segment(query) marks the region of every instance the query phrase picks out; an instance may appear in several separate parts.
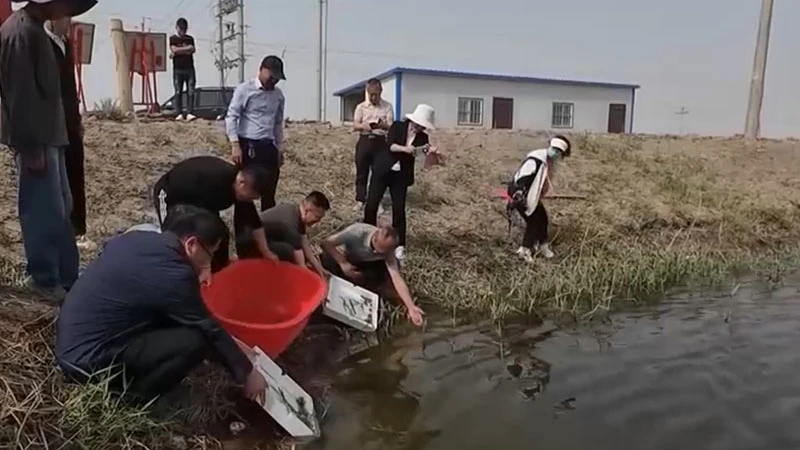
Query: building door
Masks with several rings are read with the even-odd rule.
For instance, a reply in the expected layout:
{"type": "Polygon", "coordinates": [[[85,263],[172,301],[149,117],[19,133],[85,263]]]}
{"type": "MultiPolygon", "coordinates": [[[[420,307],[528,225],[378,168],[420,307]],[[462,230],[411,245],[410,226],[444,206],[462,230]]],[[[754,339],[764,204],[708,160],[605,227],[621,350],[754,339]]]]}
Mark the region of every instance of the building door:
{"type": "Polygon", "coordinates": [[[513,129],[513,98],[507,98],[493,97],[493,111],[492,128],[499,129],[513,129]]]}
{"type": "Polygon", "coordinates": [[[620,134],[626,132],[626,104],[609,104],[608,125],[608,132],[620,134]]]}

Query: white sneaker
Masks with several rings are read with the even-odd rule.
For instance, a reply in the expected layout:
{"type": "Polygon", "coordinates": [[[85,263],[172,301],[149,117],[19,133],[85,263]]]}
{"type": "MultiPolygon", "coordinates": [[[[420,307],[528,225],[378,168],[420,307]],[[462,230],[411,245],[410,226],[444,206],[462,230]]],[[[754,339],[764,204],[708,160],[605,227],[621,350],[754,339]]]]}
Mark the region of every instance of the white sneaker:
{"type": "Polygon", "coordinates": [[[79,249],[90,251],[94,250],[98,247],[94,242],[90,240],[84,235],[79,235],[81,236],[76,236],[76,244],[79,249]]]}
{"type": "Polygon", "coordinates": [[[522,258],[525,262],[532,263],[534,262],[534,259],[532,255],[531,249],[530,249],[523,247],[519,247],[516,251],[515,253],[522,258]]]}
{"type": "Polygon", "coordinates": [[[359,202],[361,201],[357,202],[356,203],[353,209],[356,212],[360,212],[364,210],[364,206],[365,206],[364,202],[359,202]]]}
{"type": "Polygon", "coordinates": [[[186,117],[186,121],[192,121],[196,119],[197,118],[196,116],[192,114],[188,114],[186,117]]]}
{"type": "Polygon", "coordinates": [[[555,256],[553,252],[549,243],[544,243],[539,246],[538,253],[542,255],[543,257],[547,259],[551,259],[555,256]]]}
{"type": "Polygon", "coordinates": [[[175,118],[176,121],[182,121],[184,120],[184,116],[182,114],[178,114],[175,118]]]}
{"type": "Polygon", "coordinates": [[[395,256],[398,262],[401,266],[404,265],[406,258],[406,254],[404,246],[400,246],[395,249],[395,256]]]}

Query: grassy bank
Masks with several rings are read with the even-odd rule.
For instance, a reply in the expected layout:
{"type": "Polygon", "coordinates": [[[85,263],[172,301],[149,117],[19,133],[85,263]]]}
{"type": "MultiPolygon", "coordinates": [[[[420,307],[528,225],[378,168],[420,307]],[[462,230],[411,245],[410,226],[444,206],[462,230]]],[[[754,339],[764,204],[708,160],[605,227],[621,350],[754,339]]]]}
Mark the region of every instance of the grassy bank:
{"type": "MultiPolygon", "coordinates": [[[[491,192],[509,178],[526,151],[542,145],[546,136],[529,133],[494,131],[437,131],[433,137],[446,156],[446,166],[420,172],[409,198],[409,283],[425,308],[467,320],[476,317],[500,320],[520,315],[544,316],[563,313],[578,318],[646,299],[670,287],[686,283],[713,284],[724,280],[737,270],[764,270],[774,275],[796,263],[800,233],[800,180],[795,176],[800,159],[796,141],[763,141],[754,146],[737,139],[572,135],[574,154],[557,172],[554,193],[584,196],[582,200],[548,200],[556,260],[523,265],[512,253],[521,239],[518,227],[509,232],[502,204],[491,192]]],[[[0,327],[11,332],[0,338],[0,401],[0,440],[22,445],[59,447],[65,438],[83,439],[85,448],[182,446],[204,448],[220,444],[207,436],[173,441],[170,432],[191,436],[209,435],[203,420],[232,405],[213,405],[167,427],[113,401],[104,390],[77,389],[63,384],[50,353],[55,311],[23,291],[6,287],[0,293],[0,327]]],[[[150,220],[149,188],[170,164],[185,157],[228,149],[218,124],[139,123],[126,124],[88,120],[86,132],[90,238],[100,241],[135,223],[150,220]]],[[[283,199],[297,199],[312,188],[324,191],[332,200],[335,209],[312,235],[324,235],[359,219],[353,208],[353,134],[346,129],[315,125],[293,125],[287,129],[287,155],[277,195],[283,199]]],[[[5,285],[17,283],[22,266],[11,159],[7,153],[0,153],[6,173],[0,186],[0,278],[5,285]]],[[[212,387],[199,384],[200,392],[212,387]]]]}

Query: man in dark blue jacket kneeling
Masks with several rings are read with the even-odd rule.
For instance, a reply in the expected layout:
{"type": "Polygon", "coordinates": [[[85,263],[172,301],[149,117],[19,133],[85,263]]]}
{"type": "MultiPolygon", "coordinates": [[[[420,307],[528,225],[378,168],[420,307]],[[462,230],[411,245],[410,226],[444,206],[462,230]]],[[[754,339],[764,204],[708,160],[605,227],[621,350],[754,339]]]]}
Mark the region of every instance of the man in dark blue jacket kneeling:
{"type": "Polygon", "coordinates": [[[56,354],[60,366],[69,377],[81,382],[90,381],[91,376],[104,371],[121,369],[124,385],[116,384],[135,399],[146,402],[172,389],[213,350],[225,365],[237,383],[243,384],[246,397],[259,401],[265,393],[266,381],[253,365],[239,343],[217,324],[205,307],[201,294],[199,276],[210,271],[212,256],[229,231],[218,215],[198,208],[181,205],[181,214],[169,223],[163,233],[131,231],[109,241],[102,253],[87,269],[70,290],[63,303],[57,325],[56,354]]]}

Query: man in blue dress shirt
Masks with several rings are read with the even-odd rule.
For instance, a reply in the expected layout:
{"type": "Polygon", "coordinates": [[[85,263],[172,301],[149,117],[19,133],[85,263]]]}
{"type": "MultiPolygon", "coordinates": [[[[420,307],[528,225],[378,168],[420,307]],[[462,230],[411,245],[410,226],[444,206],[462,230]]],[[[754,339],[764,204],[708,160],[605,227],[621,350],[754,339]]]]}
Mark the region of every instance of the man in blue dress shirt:
{"type": "Polygon", "coordinates": [[[276,84],[285,78],[282,59],[271,54],[262,60],[258,76],[237,86],[232,97],[226,117],[226,132],[232,146],[232,161],[241,167],[256,165],[266,168],[271,176],[268,185],[261,193],[261,212],[276,205],[275,195],[283,157],[283,125],[285,106],[285,97],[276,84]]]}

